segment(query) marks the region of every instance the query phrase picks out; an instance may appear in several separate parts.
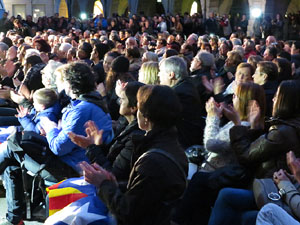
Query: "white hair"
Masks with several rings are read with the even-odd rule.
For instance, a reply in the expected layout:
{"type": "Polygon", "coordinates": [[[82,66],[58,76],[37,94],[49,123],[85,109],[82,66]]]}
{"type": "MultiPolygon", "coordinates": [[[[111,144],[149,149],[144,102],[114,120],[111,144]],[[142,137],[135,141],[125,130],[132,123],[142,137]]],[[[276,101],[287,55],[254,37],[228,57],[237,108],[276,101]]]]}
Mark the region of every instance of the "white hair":
{"type": "Polygon", "coordinates": [[[158,62],[158,55],[157,54],[153,52],[148,51],[144,53],[143,56],[143,57],[147,59],[147,61],[151,61],[158,62]]]}
{"type": "Polygon", "coordinates": [[[201,61],[201,65],[209,67],[213,67],[215,64],[215,60],[214,55],[206,51],[202,50],[200,52],[199,51],[195,57],[197,59],[200,61],[201,61]]]}
{"type": "Polygon", "coordinates": [[[181,57],[177,56],[172,56],[167,58],[166,58],[161,61],[160,64],[159,69],[160,67],[160,71],[164,71],[166,73],[172,73],[172,71],[175,75],[175,78],[178,79],[188,76],[187,65],[185,61],[181,57]]]}
{"type": "Polygon", "coordinates": [[[62,63],[53,60],[49,60],[47,65],[43,68],[42,73],[43,73],[42,80],[45,87],[49,85],[50,85],[50,87],[46,87],[49,88],[56,89],[56,77],[55,73],[54,73],[57,68],[63,65],[62,63]]]}
{"type": "Polygon", "coordinates": [[[7,51],[9,47],[6,43],[2,42],[0,42],[0,51],[7,51]]]}
{"type": "Polygon", "coordinates": [[[59,51],[61,51],[65,53],[67,53],[70,48],[71,50],[72,46],[70,43],[62,43],[59,48],[59,51]]]}
{"type": "Polygon", "coordinates": [[[35,55],[40,57],[40,52],[36,49],[34,49],[30,48],[32,49],[27,49],[25,55],[24,59],[26,60],[28,58],[35,55]]]}

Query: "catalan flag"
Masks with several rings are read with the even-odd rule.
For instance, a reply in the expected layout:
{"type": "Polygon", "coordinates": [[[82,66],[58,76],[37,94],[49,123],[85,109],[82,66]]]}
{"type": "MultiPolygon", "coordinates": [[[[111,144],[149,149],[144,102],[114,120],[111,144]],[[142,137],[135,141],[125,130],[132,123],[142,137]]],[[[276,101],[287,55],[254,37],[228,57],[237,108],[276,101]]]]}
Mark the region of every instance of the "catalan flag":
{"type": "Polygon", "coordinates": [[[72,178],[62,181],[47,188],[47,191],[49,199],[49,216],[53,215],[55,213],[71,203],[88,196],[95,196],[96,194],[96,190],[95,186],[92,185],[85,181],[83,177],[79,177],[81,178],[72,178]]]}

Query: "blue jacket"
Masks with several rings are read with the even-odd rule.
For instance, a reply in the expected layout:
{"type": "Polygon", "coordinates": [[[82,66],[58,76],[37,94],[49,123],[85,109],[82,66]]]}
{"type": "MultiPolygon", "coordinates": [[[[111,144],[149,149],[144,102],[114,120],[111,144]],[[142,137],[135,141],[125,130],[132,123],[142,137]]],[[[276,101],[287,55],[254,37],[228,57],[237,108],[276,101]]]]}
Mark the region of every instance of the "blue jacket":
{"type": "MultiPolygon", "coordinates": [[[[104,111],[97,103],[94,98],[92,102],[88,101],[78,100],[72,100],[69,108],[63,113],[61,127],[61,129],[55,128],[48,132],[46,136],[51,150],[55,155],[59,156],[62,161],[70,166],[75,170],[78,171],[77,164],[82,161],[88,161],[88,159],[85,155],[86,150],[81,148],[73,143],[68,137],[68,133],[72,131],[76,134],[83,135],[85,136],[85,128],[84,126],[87,121],[91,120],[95,122],[99,129],[104,129],[103,138],[103,143],[109,144],[114,136],[113,132],[111,119],[109,114],[104,111]]],[[[100,99],[100,94],[98,98],[98,96],[95,97],[100,99]]]]}
{"type": "Polygon", "coordinates": [[[30,114],[29,114],[22,118],[18,118],[19,121],[21,125],[24,129],[24,131],[33,131],[39,134],[40,134],[40,129],[39,131],[40,125],[40,118],[43,117],[47,117],[52,121],[57,123],[60,117],[61,109],[61,107],[59,103],[57,102],[52,106],[38,113],[36,112],[34,108],[31,110],[30,114]]]}

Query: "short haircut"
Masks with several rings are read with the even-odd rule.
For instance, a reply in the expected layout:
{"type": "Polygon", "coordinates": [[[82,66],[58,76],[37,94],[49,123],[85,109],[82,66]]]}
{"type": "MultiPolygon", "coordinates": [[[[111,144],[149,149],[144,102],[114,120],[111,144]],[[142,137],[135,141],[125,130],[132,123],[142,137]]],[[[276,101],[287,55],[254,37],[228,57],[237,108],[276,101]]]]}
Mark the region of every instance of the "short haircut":
{"type": "Polygon", "coordinates": [[[74,94],[78,96],[82,94],[86,94],[95,90],[95,77],[93,72],[91,68],[86,63],[78,62],[72,62],[74,63],[67,64],[63,71],[65,80],[68,81],[74,94]]]}
{"type": "Polygon", "coordinates": [[[105,54],[109,51],[109,49],[108,45],[101,43],[97,44],[95,44],[95,47],[98,54],[99,59],[101,60],[103,59],[105,54]]]}
{"type": "Polygon", "coordinates": [[[235,66],[239,65],[242,61],[243,60],[241,55],[240,52],[232,50],[233,51],[229,51],[227,54],[228,58],[229,57],[231,56],[233,61],[233,63],[235,66]]]}
{"type": "Polygon", "coordinates": [[[240,63],[237,68],[237,70],[243,68],[249,68],[251,75],[253,75],[255,71],[252,65],[248,63],[240,63]]]}
{"type": "Polygon", "coordinates": [[[138,47],[133,47],[131,48],[127,48],[126,51],[126,56],[129,57],[136,58],[140,58],[140,52],[138,47]]]}
{"type": "Polygon", "coordinates": [[[153,52],[148,51],[143,54],[143,57],[144,55],[148,62],[149,61],[153,61],[158,62],[158,58],[157,54],[153,52]]]}
{"type": "Polygon", "coordinates": [[[45,108],[47,108],[53,106],[58,99],[58,97],[56,93],[53,89],[45,88],[41,88],[43,89],[38,89],[38,90],[34,92],[33,96],[33,100],[40,104],[45,106],[45,108]]]}
{"type": "Polygon", "coordinates": [[[140,82],[134,81],[132,82],[128,82],[128,83],[125,87],[124,92],[125,90],[125,94],[128,100],[128,107],[137,107],[137,95],[139,88],[146,85],[140,82]]]}
{"type": "Polygon", "coordinates": [[[263,61],[263,58],[259,55],[250,55],[247,61],[247,62],[253,66],[254,70],[258,67],[257,66],[258,62],[263,61]]]}
{"type": "Polygon", "coordinates": [[[200,51],[200,53],[199,51],[195,57],[196,59],[200,61],[202,66],[207,67],[213,67],[215,64],[215,60],[213,54],[210,53],[205,51],[200,51]]]}
{"type": "Polygon", "coordinates": [[[187,65],[183,58],[182,58],[178,56],[171,56],[171,57],[164,59],[160,62],[160,70],[162,70],[167,73],[172,73],[172,71],[175,75],[176,80],[177,79],[184,78],[188,76],[187,65]]]}
{"type": "Polygon", "coordinates": [[[296,80],[286,80],[288,81],[283,81],[279,86],[275,97],[277,98],[274,104],[273,109],[273,117],[281,118],[286,119],[295,117],[299,116],[300,112],[300,81],[296,80]]]}
{"type": "Polygon", "coordinates": [[[258,67],[262,70],[260,71],[267,74],[267,81],[274,81],[278,79],[278,70],[276,64],[272,62],[264,61],[262,61],[258,63],[257,66],[258,67]]]}
{"type": "Polygon", "coordinates": [[[289,80],[293,78],[292,75],[292,69],[291,62],[288,60],[284,58],[276,58],[272,61],[277,65],[278,69],[278,81],[279,83],[284,80],[289,80]]]}
{"type": "Polygon", "coordinates": [[[155,85],[145,85],[139,89],[137,96],[138,102],[138,107],[143,116],[148,119],[153,123],[153,127],[161,127],[168,128],[174,126],[177,122],[180,116],[182,108],[179,100],[175,93],[171,88],[167,86],[155,85]]]}
{"type": "Polygon", "coordinates": [[[276,47],[272,46],[270,46],[265,49],[268,50],[270,55],[272,55],[273,58],[276,58],[277,56],[277,52],[278,52],[276,47]]]}

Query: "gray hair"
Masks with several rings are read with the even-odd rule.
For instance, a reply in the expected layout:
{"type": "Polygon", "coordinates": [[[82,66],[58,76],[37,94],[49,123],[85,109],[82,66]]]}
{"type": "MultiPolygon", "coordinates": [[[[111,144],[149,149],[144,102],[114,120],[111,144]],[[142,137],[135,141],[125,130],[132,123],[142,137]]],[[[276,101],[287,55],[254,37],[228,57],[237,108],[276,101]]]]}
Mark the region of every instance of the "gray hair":
{"type": "Polygon", "coordinates": [[[187,65],[183,58],[182,58],[178,56],[172,56],[162,60],[160,63],[160,70],[165,72],[168,73],[172,73],[172,71],[175,75],[175,78],[178,79],[183,78],[188,76],[187,65]]]}
{"type": "Polygon", "coordinates": [[[42,82],[46,88],[56,89],[57,88],[56,83],[56,74],[54,73],[57,68],[63,65],[62,63],[54,61],[55,60],[49,60],[48,64],[43,68],[42,73],[42,82]]]}
{"type": "Polygon", "coordinates": [[[157,54],[153,52],[148,51],[144,53],[143,56],[143,57],[147,59],[147,61],[151,61],[158,62],[158,55],[157,54]]]}
{"type": "Polygon", "coordinates": [[[240,45],[241,47],[242,43],[241,40],[238,38],[234,38],[230,41],[232,41],[233,46],[240,45]]]}
{"type": "Polygon", "coordinates": [[[67,53],[69,49],[71,49],[73,46],[69,43],[62,43],[59,48],[60,51],[67,53]]]}
{"type": "Polygon", "coordinates": [[[0,51],[7,51],[9,47],[6,43],[2,42],[0,42],[0,51]]]}
{"type": "Polygon", "coordinates": [[[212,67],[216,64],[215,63],[214,55],[206,51],[200,50],[202,51],[198,52],[196,56],[194,57],[200,61],[202,66],[212,67]]]}

